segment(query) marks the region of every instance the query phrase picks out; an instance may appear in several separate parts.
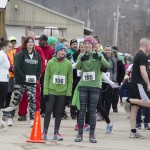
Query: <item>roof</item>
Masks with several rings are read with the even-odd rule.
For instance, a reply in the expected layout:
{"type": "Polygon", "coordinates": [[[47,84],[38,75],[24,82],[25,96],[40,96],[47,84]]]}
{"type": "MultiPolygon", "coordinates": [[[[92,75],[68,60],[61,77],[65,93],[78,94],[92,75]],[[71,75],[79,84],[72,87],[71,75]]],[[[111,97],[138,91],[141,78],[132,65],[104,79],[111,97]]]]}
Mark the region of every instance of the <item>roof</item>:
{"type": "Polygon", "coordinates": [[[57,12],[48,8],[36,3],[29,0],[23,0],[23,1],[31,4],[41,8],[55,14],[63,17],[71,20],[82,24],[83,24],[84,26],[85,22],[74,18],[68,16],[57,12]]]}
{"type": "Polygon", "coordinates": [[[8,1],[9,0],[1,0],[0,3],[0,9],[4,9],[5,8],[8,1]]]}

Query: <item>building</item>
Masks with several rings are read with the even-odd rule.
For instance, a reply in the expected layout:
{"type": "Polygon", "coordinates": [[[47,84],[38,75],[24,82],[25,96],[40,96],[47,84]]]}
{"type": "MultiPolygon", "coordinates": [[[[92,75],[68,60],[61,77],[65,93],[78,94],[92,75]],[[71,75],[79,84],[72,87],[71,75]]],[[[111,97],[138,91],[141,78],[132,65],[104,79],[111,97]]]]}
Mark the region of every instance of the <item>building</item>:
{"type": "Polygon", "coordinates": [[[26,35],[27,32],[31,30],[35,32],[37,37],[38,36],[42,35],[40,34],[45,34],[48,36],[62,37],[68,39],[66,40],[70,40],[73,38],[82,38],[85,36],[83,35],[88,35],[92,33],[94,31],[90,29],[85,27],[84,26],[85,23],[83,21],[72,18],[47,8],[39,4],[32,2],[28,0],[10,0],[7,5],[6,8],[6,29],[7,35],[8,37],[12,35],[16,37],[19,44],[20,46],[21,41],[21,37],[26,35]]]}

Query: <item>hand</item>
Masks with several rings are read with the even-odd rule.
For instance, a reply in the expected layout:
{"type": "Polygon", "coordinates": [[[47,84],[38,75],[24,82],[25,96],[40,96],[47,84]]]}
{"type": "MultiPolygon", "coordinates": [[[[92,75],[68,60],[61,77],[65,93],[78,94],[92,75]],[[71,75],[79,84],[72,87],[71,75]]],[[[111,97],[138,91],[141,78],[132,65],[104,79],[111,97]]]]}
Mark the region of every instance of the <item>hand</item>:
{"type": "Polygon", "coordinates": [[[66,104],[67,106],[70,105],[72,97],[71,96],[67,96],[65,97],[66,101],[66,104]]]}
{"type": "Polygon", "coordinates": [[[45,101],[49,101],[49,95],[44,95],[43,98],[45,101]]]}
{"type": "Polygon", "coordinates": [[[92,54],[93,59],[97,60],[99,57],[97,51],[95,49],[95,53],[92,54]]]}
{"type": "Polygon", "coordinates": [[[86,52],[81,58],[82,63],[84,61],[90,60],[89,59],[89,55],[87,54],[87,50],[86,52]]]}
{"type": "Polygon", "coordinates": [[[147,86],[147,91],[149,91],[150,93],[150,85],[147,86]]]}
{"type": "Polygon", "coordinates": [[[67,55],[66,53],[66,57],[69,61],[71,58],[71,54],[69,52],[67,55]]]}

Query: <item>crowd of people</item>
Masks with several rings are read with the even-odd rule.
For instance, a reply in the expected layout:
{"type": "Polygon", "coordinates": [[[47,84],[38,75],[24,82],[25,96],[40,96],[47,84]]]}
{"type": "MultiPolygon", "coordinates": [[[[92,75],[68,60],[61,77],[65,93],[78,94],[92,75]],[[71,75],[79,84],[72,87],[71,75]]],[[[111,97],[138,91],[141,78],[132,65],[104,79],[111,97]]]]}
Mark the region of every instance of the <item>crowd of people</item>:
{"type": "MultiPolygon", "coordinates": [[[[68,114],[66,111],[66,106],[70,106],[70,118],[78,120],[75,126],[75,130],[79,132],[75,138],[75,142],[82,142],[84,130],[89,132],[89,142],[93,143],[97,143],[95,135],[96,121],[105,120],[106,124],[106,133],[112,133],[114,126],[110,118],[110,111],[112,107],[113,113],[119,113],[118,107],[119,99],[122,104],[122,97],[127,97],[127,101],[131,109],[130,119],[131,127],[130,137],[139,138],[143,136],[136,130],[141,128],[141,124],[143,121],[145,130],[149,130],[150,114],[150,106],[150,99],[149,93],[150,89],[149,74],[149,67],[150,40],[146,38],[142,38],[140,42],[140,48],[134,59],[133,64],[122,56],[118,54],[118,47],[108,45],[103,48],[99,40],[98,36],[86,36],[79,44],[77,39],[73,39],[69,42],[65,39],[57,38],[52,36],[48,37],[44,34],[39,37],[39,44],[38,46],[34,44],[35,34],[30,30],[20,46],[16,48],[17,39],[13,36],[9,37],[8,39],[0,38],[0,109],[5,108],[9,106],[13,107],[19,105],[18,112],[19,117],[18,121],[27,121],[27,109],[29,105],[30,126],[33,126],[34,115],[36,111],[40,111],[42,117],[44,117],[44,124],[42,136],[43,140],[47,140],[48,130],[52,113],[55,120],[53,140],[62,141],[63,137],[59,132],[62,118],[68,120],[68,114]],[[141,119],[142,110],[145,116],[144,120],[141,119]]],[[[13,118],[15,115],[16,110],[12,110],[9,114],[4,111],[4,115],[8,116],[7,126],[13,126],[13,118]]]]}

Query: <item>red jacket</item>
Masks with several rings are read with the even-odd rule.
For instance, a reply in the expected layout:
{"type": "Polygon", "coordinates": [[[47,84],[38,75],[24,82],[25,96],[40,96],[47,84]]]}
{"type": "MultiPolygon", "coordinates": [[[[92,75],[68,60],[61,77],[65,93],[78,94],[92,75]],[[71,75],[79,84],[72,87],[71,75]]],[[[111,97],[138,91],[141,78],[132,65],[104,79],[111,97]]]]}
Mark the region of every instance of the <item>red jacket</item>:
{"type": "Polygon", "coordinates": [[[44,46],[46,47],[41,47],[41,48],[43,51],[45,58],[45,66],[49,60],[53,57],[54,53],[54,49],[48,45],[44,46]]]}
{"type": "MultiPolygon", "coordinates": [[[[35,45],[34,48],[39,54],[41,59],[42,69],[42,75],[45,71],[45,66],[46,68],[45,63],[45,59],[43,51],[40,47],[35,45]]],[[[22,49],[20,45],[16,50],[16,54],[22,49]]]]}

